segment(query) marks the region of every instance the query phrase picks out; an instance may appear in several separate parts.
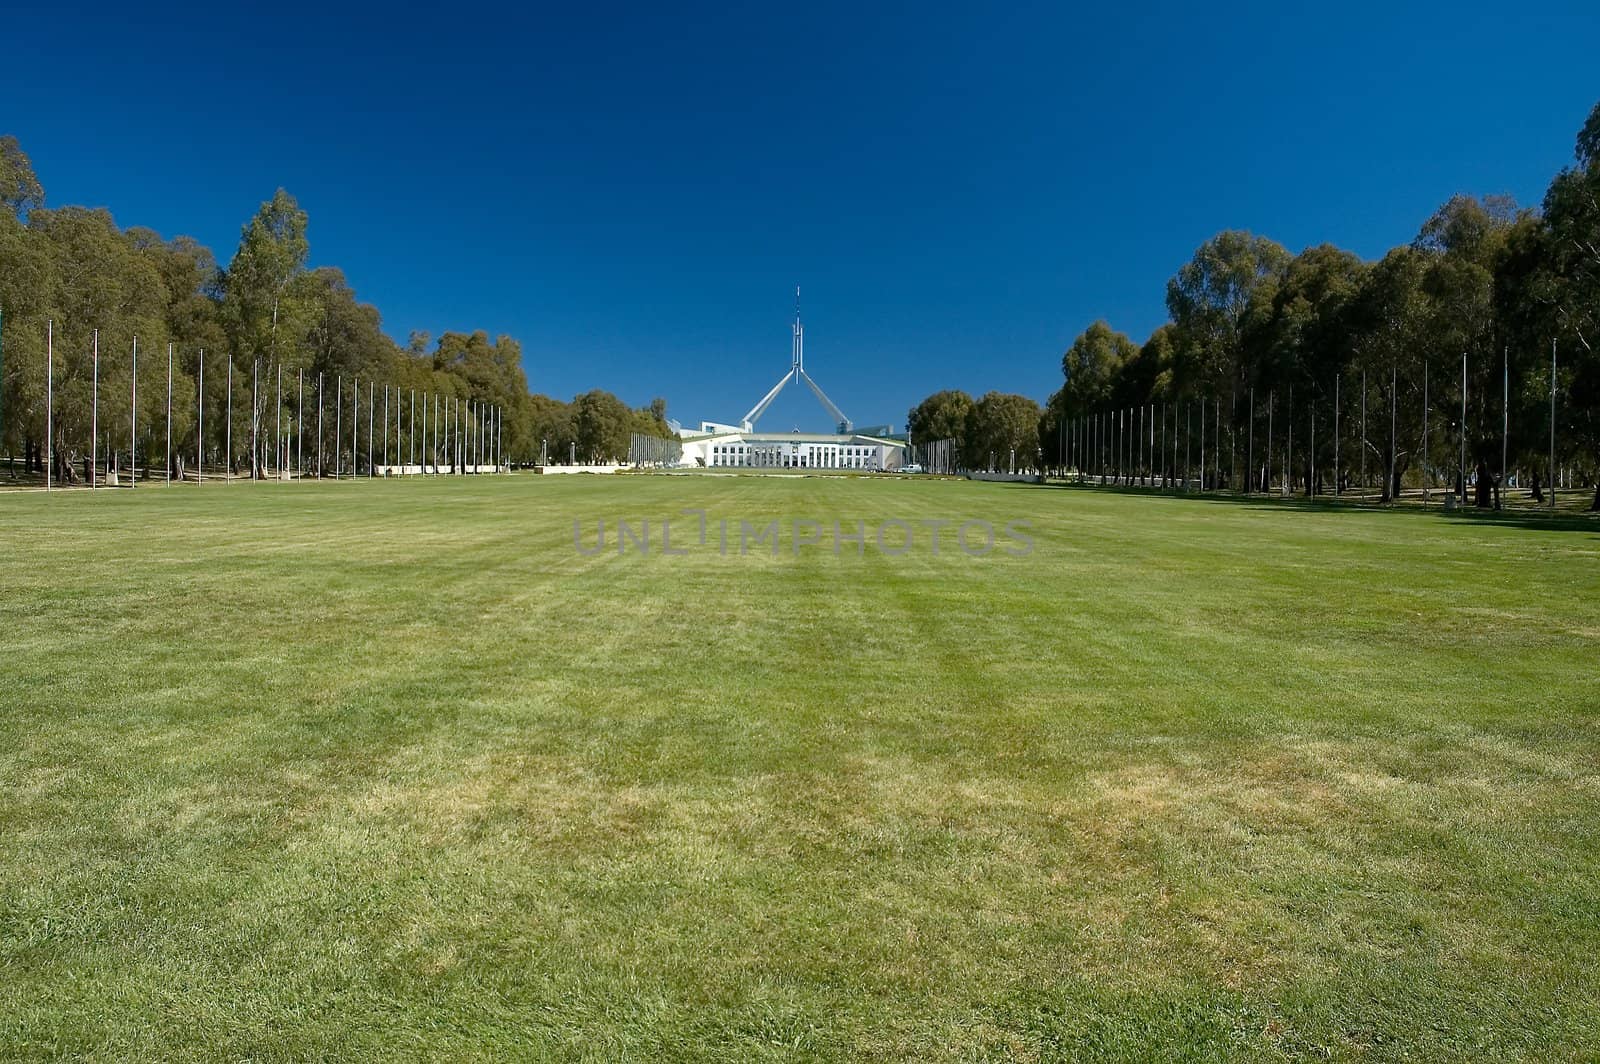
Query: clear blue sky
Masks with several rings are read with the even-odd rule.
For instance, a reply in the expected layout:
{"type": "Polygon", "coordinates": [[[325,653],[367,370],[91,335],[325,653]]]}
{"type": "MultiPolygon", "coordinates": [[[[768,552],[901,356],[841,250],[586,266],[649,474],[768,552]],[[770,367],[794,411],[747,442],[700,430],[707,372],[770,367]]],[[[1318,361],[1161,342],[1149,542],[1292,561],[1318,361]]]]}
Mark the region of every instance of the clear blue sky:
{"type": "MultiPolygon", "coordinates": [[[[902,422],[908,406],[936,388],[1019,391],[1043,400],[1059,383],[1059,354],[1083,326],[1102,316],[1140,341],[1164,319],[1163,283],[1201,241],[1223,227],[1251,228],[1296,249],[1329,240],[1371,257],[1411,238],[1430,211],[1453,193],[1506,193],[1536,203],[1600,92],[1600,4],[1481,4],[1264,6],[998,5],[540,5],[514,10],[451,4],[429,15],[298,7],[37,6],[11,22],[0,77],[0,131],[18,134],[54,203],[109,206],[120,223],[197,236],[226,262],[250,213],[281,184],[310,212],[313,263],[340,265],[392,335],[480,328],[520,339],[533,389],[564,397],[598,385],[637,405],[661,394],[683,420],[738,418],[786,368],[794,285],[804,287],[808,369],[857,423],[902,422]]],[[[809,394],[795,389],[763,421],[764,428],[821,427],[827,420],[809,394]]]]}

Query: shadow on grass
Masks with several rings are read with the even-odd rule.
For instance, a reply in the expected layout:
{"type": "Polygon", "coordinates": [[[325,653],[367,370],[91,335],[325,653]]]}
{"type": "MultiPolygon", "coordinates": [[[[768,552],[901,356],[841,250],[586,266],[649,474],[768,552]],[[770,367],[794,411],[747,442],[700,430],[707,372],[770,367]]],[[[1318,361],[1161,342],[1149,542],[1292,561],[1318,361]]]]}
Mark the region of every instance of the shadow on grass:
{"type": "Polygon", "coordinates": [[[1447,511],[1441,506],[1408,501],[1393,505],[1380,502],[1374,497],[1320,496],[1313,500],[1300,496],[1286,498],[1259,493],[1247,495],[1224,492],[1188,492],[1147,487],[1052,482],[1044,484],[999,482],[997,486],[1013,489],[1041,489],[1091,493],[1157,500],[1199,502],[1229,506],[1324,514],[1354,513],[1429,516],[1457,523],[1503,526],[1549,531],[1600,533],[1600,513],[1589,511],[1517,509],[1496,510],[1471,507],[1447,511]]]}

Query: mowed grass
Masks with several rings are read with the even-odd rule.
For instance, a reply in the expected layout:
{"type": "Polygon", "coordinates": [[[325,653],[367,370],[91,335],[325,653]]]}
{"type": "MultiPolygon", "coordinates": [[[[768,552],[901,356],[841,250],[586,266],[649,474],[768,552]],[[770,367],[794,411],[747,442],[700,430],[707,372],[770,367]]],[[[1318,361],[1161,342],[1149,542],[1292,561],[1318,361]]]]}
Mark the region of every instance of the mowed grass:
{"type": "Polygon", "coordinates": [[[254,1059],[1586,1059],[1600,1050],[1600,526],[1521,526],[1428,514],[1314,510],[1013,485],[845,478],[519,476],[426,482],[211,486],[0,498],[0,840],[0,1055],[254,1059]],[[738,520],[1030,520],[1031,555],[931,553],[925,529],[904,556],[817,547],[737,554],[738,520]],[[571,525],[620,518],[652,520],[651,553],[579,555],[571,525]],[[659,554],[659,521],[670,516],[684,556],[659,554]],[[700,548],[686,506],[708,511],[712,543],[700,548]],[[732,553],[715,550],[717,519],[735,521],[732,553]]]}

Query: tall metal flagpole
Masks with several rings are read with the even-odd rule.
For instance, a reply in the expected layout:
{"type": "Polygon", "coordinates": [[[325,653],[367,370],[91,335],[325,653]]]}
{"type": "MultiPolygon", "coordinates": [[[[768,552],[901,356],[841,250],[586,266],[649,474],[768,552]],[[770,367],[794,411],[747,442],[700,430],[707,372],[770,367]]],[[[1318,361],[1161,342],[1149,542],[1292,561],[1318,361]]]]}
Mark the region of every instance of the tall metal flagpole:
{"type": "Polygon", "coordinates": [[[197,424],[196,465],[197,485],[203,483],[203,437],[204,415],[203,390],[204,348],[199,350],[197,380],[197,424]]]}
{"type": "Polygon", "coordinates": [[[166,467],[164,480],[168,485],[171,481],[171,471],[173,458],[172,449],[172,398],[173,376],[173,344],[169,341],[169,359],[167,381],[166,412],[166,467]]]}
{"type": "Polygon", "coordinates": [[[274,459],[277,472],[281,479],[286,457],[286,441],[281,429],[282,407],[282,364],[278,362],[277,367],[275,391],[275,418],[274,459]]]}
{"type": "Polygon", "coordinates": [[[1468,364],[1466,351],[1462,358],[1462,380],[1460,438],[1460,452],[1458,474],[1458,481],[1460,494],[1459,503],[1464,509],[1466,502],[1465,458],[1466,454],[1467,408],[1467,389],[1468,385],[1467,376],[1468,364]]]}
{"type": "Polygon", "coordinates": [[[53,485],[53,320],[47,320],[47,426],[46,453],[47,491],[52,490],[53,485]]]}
{"type": "Polygon", "coordinates": [[[225,483],[231,482],[232,462],[231,442],[232,421],[231,414],[232,386],[231,382],[232,372],[232,359],[230,350],[227,357],[226,383],[225,440],[224,473],[225,483]]]}
{"type": "Polygon", "coordinates": [[[1502,443],[1502,459],[1499,484],[1496,493],[1496,509],[1503,509],[1503,495],[1506,485],[1509,423],[1509,348],[1507,344],[1503,350],[1503,420],[1502,443]]]}
{"type": "Polygon", "coordinates": [[[258,443],[259,425],[259,357],[254,357],[252,364],[251,439],[250,475],[252,480],[258,479],[261,474],[258,465],[260,450],[258,443]]]}
{"type": "Polygon", "coordinates": [[[1335,496],[1341,495],[1340,471],[1339,467],[1340,449],[1340,437],[1339,433],[1340,417],[1340,386],[1342,374],[1336,374],[1335,391],[1334,424],[1334,453],[1333,464],[1335,496]]]}
{"type": "Polygon", "coordinates": [[[359,442],[359,383],[358,378],[353,378],[352,393],[352,479],[357,475],[358,450],[359,442]]]}
{"type": "Polygon", "coordinates": [[[1397,367],[1391,366],[1391,441],[1388,480],[1384,494],[1389,496],[1391,504],[1399,504],[1399,495],[1398,486],[1395,482],[1397,467],[1397,367]]]}
{"type": "Polygon", "coordinates": [[[1273,438],[1273,422],[1275,410],[1275,390],[1269,390],[1268,414],[1269,414],[1266,452],[1265,493],[1270,497],[1272,490],[1272,475],[1273,469],[1272,456],[1274,439],[1273,438]]]}
{"type": "Polygon", "coordinates": [[[1422,462],[1423,498],[1425,507],[1430,500],[1431,477],[1429,470],[1429,460],[1430,454],[1429,445],[1429,370],[1428,361],[1424,359],[1424,418],[1422,452],[1422,462]]]}
{"type": "Polygon", "coordinates": [[[415,464],[415,391],[413,387],[410,391],[409,407],[410,415],[408,421],[408,468],[415,464]]]}
{"type": "Polygon", "coordinates": [[[1254,391],[1253,386],[1249,389],[1249,424],[1247,434],[1247,462],[1246,483],[1243,488],[1247,494],[1254,491],[1253,439],[1255,423],[1254,418],[1254,391]]]}
{"type": "Polygon", "coordinates": [[[98,487],[98,366],[99,361],[98,344],[98,328],[93,333],[93,372],[91,434],[91,471],[90,484],[92,490],[98,487]]]}
{"type": "Polygon", "coordinates": [[[1308,480],[1308,498],[1315,499],[1316,491],[1316,474],[1317,454],[1315,444],[1315,402],[1314,397],[1308,402],[1309,443],[1308,480]]]}
{"type": "Polygon", "coordinates": [[[368,475],[370,480],[374,475],[373,458],[374,445],[373,436],[375,405],[373,398],[374,394],[374,384],[369,379],[369,424],[368,447],[368,475]]]}
{"type": "Polygon", "coordinates": [[[342,374],[336,379],[336,404],[335,459],[336,459],[335,480],[339,479],[342,468],[342,374]]]}
{"type": "Polygon", "coordinates": [[[1555,457],[1557,374],[1557,339],[1552,337],[1551,345],[1552,357],[1550,379],[1550,426],[1549,465],[1548,469],[1550,505],[1552,512],[1556,507],[1555,488],[1555,457]]]}
{"type": "Polygon", "coordinates": [[[136,487],[137,475],[136,440],[137,436],[136,428],[137,416],[137,336],[134,335],[132,345],[131,382],[130,397],[130,487],[136,487]]]}
{"type": "Polygon", "coordinates": [[[389,423],[390,406],[389,401],[389,393],[390,387],[386,383],[385,390],[385,402],[384,406],[385,420],[385,431],[383,456],[386,469],[390,465],[389,458],[390,451],[389,446],[389,439],[387,431],[389,423]]]}
{"type": "Polygon", "coordinates": [[[297,404],[296,427],[296,477],[304,479],[303,454],[303,416],[304,394],[303,367],[297,370],[297,404]]]}
{"type": "Polygon", "coordinates": [[[1292,498],[1294,494],[1294,488],[1295,474],[1293,456],[1293,384],[1289,389],[1286,412],[1286,422],[1287,434],[1285,464],[1286,462],[1285,497],[1292,498]]]}
{"type": "Polygon", "coordinates": [[[316,474],[319,481],[324,475],[324,439],[323,420],[324,398],[324,374],[319,371],[317,382],[317,433],[316,474]]]}
{"type": "Polygon", "coordinates": [[[1366,467],[1368,442],[1367,431],[1367,386],[1364,368],[1362,374],[1361,432],[1361,446],[1359,450],[1361,457],[1361,501],[1365,503],[1366,486],[1366,467]]]}

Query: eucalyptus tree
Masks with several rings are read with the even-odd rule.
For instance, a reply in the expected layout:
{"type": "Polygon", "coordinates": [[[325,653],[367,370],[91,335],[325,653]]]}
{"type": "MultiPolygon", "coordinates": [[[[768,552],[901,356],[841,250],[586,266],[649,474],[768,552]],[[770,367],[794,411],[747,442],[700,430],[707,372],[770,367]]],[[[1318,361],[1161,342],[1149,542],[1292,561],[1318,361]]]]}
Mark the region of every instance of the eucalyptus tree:
{"type": "Polygon", "coordinates": [[[1577,136],[1574,165],[1564,168],[1551,183],[1543,203],[1546,257],[1540,289],[1545,303],[1551,308],[1551,337],[1566,368],[1556,379],[1566,401],[1558,405],[1559,427],[1571,445],[1583,451],[1595,473],[1596,489],[1592,507],[1600,511],[1600,107],[1597,103],[1577,136]]]}
{"type": "Polygon", "coordinates": [[[975,404],[971,396],[964,391],[947,389],[931,394],[908,412],[907,427],[909,442],[916,446],[924,446],[943,440],[955,440],[956,454],[951,459],[959,466],[962,460],[959,452],[966,435],[968,422],[975,404]]]}
{"type": "Polygon", "coordinates": [[[274,401],[274,371],[282,360],[295,369],[307,363],[295,340],[306,335],[315,312],[294,283],[305,273],[308,255],[307,216],[292,196],[280,187],[243,228],[239,246],[224,275],[222,309],[233,352],[242,372],[235,373],[236,387],[250,397],[251,475],[261,476],[269,441],[265,430],[277,420],[268,416],[269,402],[274,401]]]}
{"type": "Polygon", "coordinates": [[[1042,410],[1035,400],[1022,395],[990,391],[976,402],[968,419],[962,452],[967,468],[1008,468],[1013,461],[1017,469],[1034,469],[1040,466],[1038,428],[1042,410]]]}

